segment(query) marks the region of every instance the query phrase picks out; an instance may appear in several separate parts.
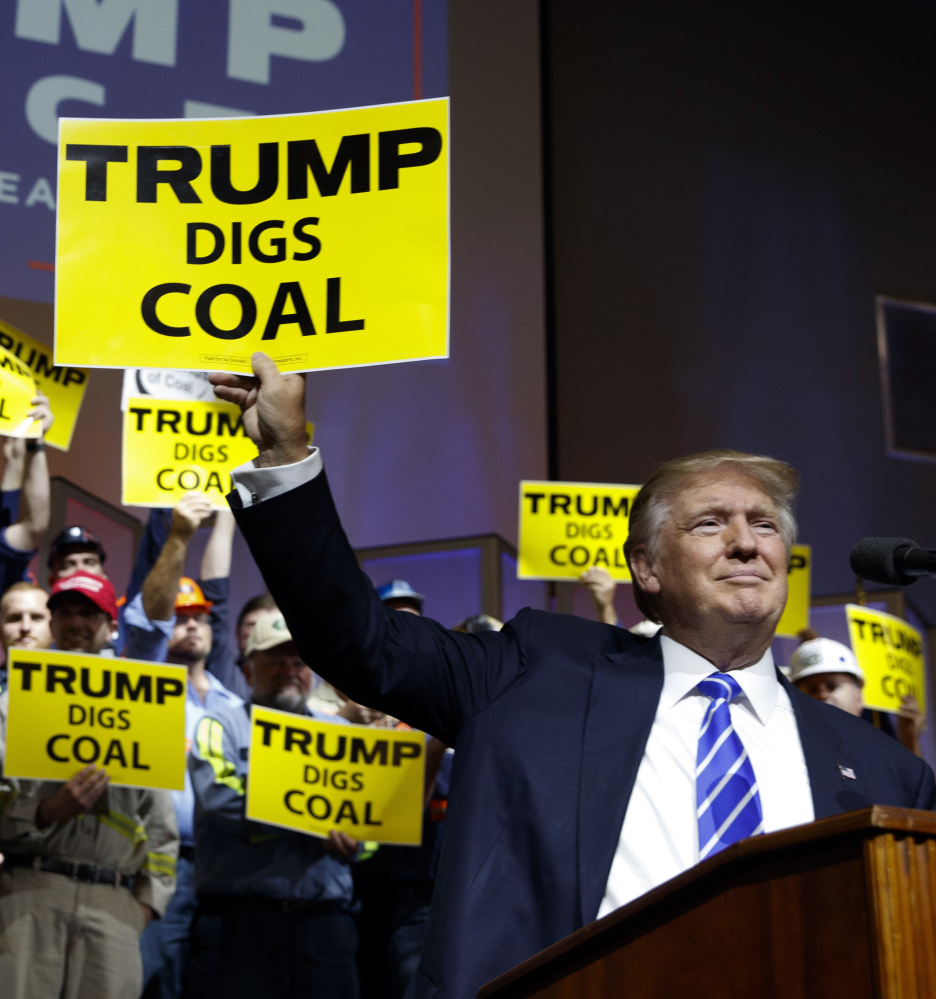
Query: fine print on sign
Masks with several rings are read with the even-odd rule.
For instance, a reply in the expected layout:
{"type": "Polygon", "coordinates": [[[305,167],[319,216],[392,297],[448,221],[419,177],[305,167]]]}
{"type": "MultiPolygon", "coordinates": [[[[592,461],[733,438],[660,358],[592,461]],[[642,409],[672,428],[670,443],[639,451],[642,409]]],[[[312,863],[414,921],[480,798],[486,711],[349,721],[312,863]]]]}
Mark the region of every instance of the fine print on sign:
{"type": "Polygon", "coordinates": [[[788,596],[786,605],[776,630],[779,635],[795,637],[804,629],[809,627],[809,619],[811,582],[811,548],[807,545],[797,544],[792,546],[788,571],[788,596]]]}
{"type": "Polygon", "coordinates": [[[576,580],[584,570],[594,566],[604,567],[617,581],[630,582],[631,578],[623,553],[623,544],[627,537],[631,505],[641,486],[556,482],[522,481],[520,485],[520,509],[518,579],[576,580]]]}
{"type": "Polygon", "coordinates": [[[67,367],[57,367],[53,363],[51,350],[28,335],[5,323],[0,320],[0,346],[15,355],[32,373],[36,388],[48,397],[55,420],[45,439],[46,443],[64,452],[69,449],[88,382],[89,372],[81,368],[67,367]]]}
{"type": "Polygon", "coordinates": [[[252,729],[247,787],[246,816],[251,819],[326,838],[333,828],[358,839],[393,844],[419,845],[421,839],[425,768],[424,736],[421,732],[377,729],[317,721],[312,718],[253,705],[251,711],[252,729]]]}
{"type": "Polygon", "coordinates": [[[131,398],[150,398],[162,400],[215,402],[216,398],[213,387],[208,380],[208,373],[203,371],[190,371],[173,369],[129,368],[124,371],[120,410],[124,413],[131,398]]]}
{"type": "Polygon", "coordinates": [[[178,790],[184,788],[186,669],[182,667],[80,653],[11,649],[9,653],[9,696],[5,772],[8,776],[44,780],[68,780],[89,763],[107,771],[112,784],[178,790]]]}
{"type": "Polygon", "coordinates": [[[100,367],[149,367],[246,372],[253,351],[264,350],[287,372],[448,356],[448,101],[441,99],[303,115],[219,119],[145,120],[60,119],[56,305],[56,363],[100,367]],[[120,279],[102,285],[99,275],[119,271],[120,279]]]}
{"type": "Polygon", "coordinates": [[[202,492],[217,509],[227,509],[226,495],[233,489],[230,471],[256,457],[257,448],[244,429],[241,411],[237,406],[219,402],[189,402],[130,398],[123,420],[122,504],[134,506],[163,507],[173,506],[186,492],[202,492]]]}
{"type": "Polygon", "coordinates": [[[901,707],[902,698],[911,693],[926,714],[926,692],[925,663],[921,633],[899,617],[863,606],[848,604],[846,608],[852,649],[865,676],[863,699],[866,707],[894,713],[901,707]]]}

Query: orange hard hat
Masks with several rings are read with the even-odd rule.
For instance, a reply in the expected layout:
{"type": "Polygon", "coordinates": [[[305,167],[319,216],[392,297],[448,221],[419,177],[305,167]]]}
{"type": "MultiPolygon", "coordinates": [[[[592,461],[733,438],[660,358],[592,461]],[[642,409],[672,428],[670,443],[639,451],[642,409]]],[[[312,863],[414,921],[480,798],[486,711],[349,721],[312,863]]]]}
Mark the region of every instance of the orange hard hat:
{"type": "Polygon", "coordinates": [[[203,610],[207,612],[211,610],[213,603],[206,599],[201,589],[196,581],[186,576],[179,579],[179,586],[175,603],[175,611],[203,610]]]}

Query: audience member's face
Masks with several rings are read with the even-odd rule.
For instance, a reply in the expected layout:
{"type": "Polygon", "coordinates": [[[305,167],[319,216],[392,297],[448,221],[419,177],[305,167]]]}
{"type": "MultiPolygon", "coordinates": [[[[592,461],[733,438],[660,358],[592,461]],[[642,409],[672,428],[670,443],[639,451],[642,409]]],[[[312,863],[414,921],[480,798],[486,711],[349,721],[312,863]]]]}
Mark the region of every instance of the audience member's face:
{"type": "Polygon", "coordinates": [[[0,602],[0,638],[5,651],[12,647],[48,649],[52,645],[52,636],[50,625],[51,616],[47,606],[47,595],[43,591],[36,589],[8,592],[0,602]]]}
{"type": "Polygon", "coordinates": [[[245,677],[252,690],[252,701],[265,706],[301,714],[305,709],[305,703],[311,691],[313,679],[313,672],[299,657],[294,644],[291,640],[268,650],[256,650],[244,663],[245,677]]]}
{"type": "Polygon", "coordinates": [[[832,672],[811,675],[796,682],[800,690],[812,697],[842,709],[859,717],[863,710],[863,700],[861,687],[854,676],[848,673],[832,672]]]}
{"type": "Polygon", "coordinates": [[[108,578],[97,550],[86,546],[77,546],[73,548],[66,548],[63,554],[53,561],[52,572],[56,579],[66,578],[78,572],[83,572],[103,578],[108,578]]]}
{"type": "Polygon", "coordinates": [[[393,609],[410,613],[421,616],[421,610],[418,604],[409,598],[395,598],[384,601],[385,605],[393,609]]]}
{"type": "Polygon", "coordinates": [[[717,621],[735,624],[777,624],[787,598],[787,556],[774,503],[755,479],[730,466],[690,477],[673,497],[671,511],[661,530],[654,559],[645,561],[647,576],[644,587],[655,596],[663,622],[698,627],[717,621]]]}
{"type": "Polygon", "coordinates": [[[193,609],[176,611],[176,621],[168,647],[168,658],[170,662],[187,665],[204,660],[210,651],[212,642],[210,619],[208,612],[193,609]]]}
{"type": "Polygon", "coordinates": [[[250,637],[258,620],[262,617],[266,615],[277,613],[274,609],[261,608],[249,612],[242,618],[240,623],[237,628],[236,638],[241,657],[244,655],[247,643],[250,637]]]}
{"type": "Polygon", "coordinates": [[[90,600],[81,594],[72,593],[57,601],[51,620],[51,628],[56,647],[63,651],[86,652],[97,653],[108,645],[113,625],[113,621],[90,600]]]}

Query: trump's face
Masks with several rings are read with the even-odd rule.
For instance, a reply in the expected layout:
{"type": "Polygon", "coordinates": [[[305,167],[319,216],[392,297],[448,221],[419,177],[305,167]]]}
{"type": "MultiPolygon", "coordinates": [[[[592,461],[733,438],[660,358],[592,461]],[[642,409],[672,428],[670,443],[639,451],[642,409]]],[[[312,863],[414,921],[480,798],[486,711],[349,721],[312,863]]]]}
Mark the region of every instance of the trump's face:
{"type": "Polygon", "coordinates": [[[787,552],[782,538],[776,506],[755,478],[728,464],[708,472],[690,476],[672,498],[670,514],[663,525],[652,556],[644,552],[634,567],[645,590],[654,596],[663,624],[698,627],[707,621],[775,627],[787,599],[787,552]]]}

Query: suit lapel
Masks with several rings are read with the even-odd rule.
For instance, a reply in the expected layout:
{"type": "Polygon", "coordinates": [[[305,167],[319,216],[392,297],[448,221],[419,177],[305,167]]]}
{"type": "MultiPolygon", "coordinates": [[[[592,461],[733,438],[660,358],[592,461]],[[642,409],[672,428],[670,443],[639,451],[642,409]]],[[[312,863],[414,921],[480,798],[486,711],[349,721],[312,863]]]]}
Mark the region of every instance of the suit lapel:
{"type": "Polygon", "coordinates": [[[800,691],[778,672],[778,675],[789,695],[796,720],[808,772],[816,820],[862,807],[864,792],[861,777],[861,768],[856,768],[854,761],[841,751],[841,737],[823,716],[828,708],[800,691]]]}
{"type": "Polygon", "coordinates": [[[663,684],[663,668],[660,641],[657,637],[633,650],[601,657],[592,662],[592,682],[584,728],[578,814],[579,925],[595,919],[603,896],[629,801],[655,716],[663,684]]]}

